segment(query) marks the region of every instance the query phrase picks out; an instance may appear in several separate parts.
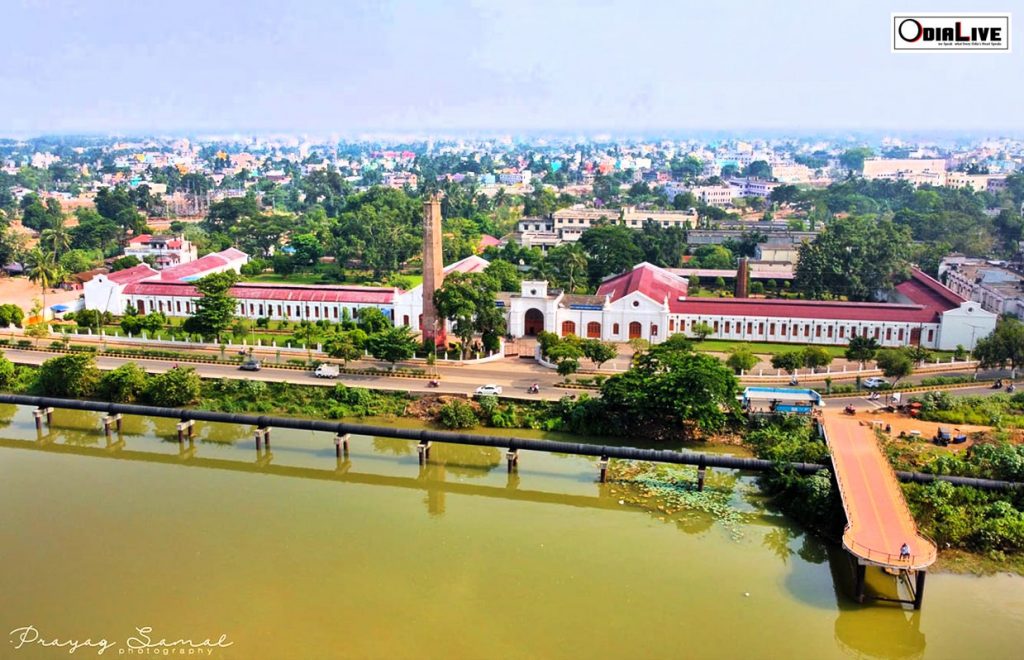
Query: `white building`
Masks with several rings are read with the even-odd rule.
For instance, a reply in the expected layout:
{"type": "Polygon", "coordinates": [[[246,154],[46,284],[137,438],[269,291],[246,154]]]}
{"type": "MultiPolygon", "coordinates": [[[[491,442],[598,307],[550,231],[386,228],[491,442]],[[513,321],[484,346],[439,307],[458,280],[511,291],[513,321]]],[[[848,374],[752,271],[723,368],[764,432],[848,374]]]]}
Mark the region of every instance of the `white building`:
{"type": "Polygon", "coordinates": [[[124,256],[133,256],[142,261],[151,256],[154,261],[154,267],[159,270],[182,264],[193,262],[198,258],[196,247],[181,236],[154,236],[147,233],[131,238],[123,252],[124,256]]]}

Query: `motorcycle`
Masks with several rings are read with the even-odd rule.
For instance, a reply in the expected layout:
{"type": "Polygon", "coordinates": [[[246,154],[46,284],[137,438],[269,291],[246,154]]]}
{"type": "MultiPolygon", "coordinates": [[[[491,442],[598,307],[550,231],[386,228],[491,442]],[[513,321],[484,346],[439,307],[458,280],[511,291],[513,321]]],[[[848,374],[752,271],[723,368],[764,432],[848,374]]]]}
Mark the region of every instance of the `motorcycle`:
{"type": "Polygon", "coordinates": [[[1006,389],[1007,394],[1008,393],[1012,393],[1015,391],[1016,387],[1015,385],[1011,383],[1006,389]]]}
{"type": "Polygon", "coordinates": [[[528,389],[528,393],[532,394],[536,394],[539,393],[539,385],[535,383],[531,385],[528,389]]]}
{"type": "Polygon", "coordinates": [[[851,415],[855,415],[855,408],[851,405],[847,405],[844,410],[844,414],[851,415]]]}
{"type": "Polygon", "coordinates": [[[427,382],[428,387],[434,388],[439,387],[439,381],[435,379],[433,379],[427,382]]]}
{"type": "Polygon", "coordinates": [[[996,380],[991,387],[993,389],[1001,389],[1003,386],[1001,379],[1000,380],[996,380]]]}

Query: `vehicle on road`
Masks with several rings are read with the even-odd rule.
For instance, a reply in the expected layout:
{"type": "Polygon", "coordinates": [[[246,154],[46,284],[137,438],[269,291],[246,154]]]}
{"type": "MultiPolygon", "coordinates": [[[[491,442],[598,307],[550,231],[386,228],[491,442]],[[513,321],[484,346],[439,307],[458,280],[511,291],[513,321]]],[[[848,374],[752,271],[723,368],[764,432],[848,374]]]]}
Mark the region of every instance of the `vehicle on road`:
{"type": "Polygon", "coordinates": [[[500,386],[492,384],[487,384],[477,388],[475,392],[477,396],[487,396],[491,395],[496,396],[502,394],[503,388],[500,386]]]}
{"type": "Polygon", "coordinates": [[[250,359],[245,361],[240,365],[239,369],[246,371],[260,371],[262,367],[260,360],[254,359],[250,359]]]}
{"type": "Polygon", "coordinates": [[[340,370],[337,365],[327,364],[321,364],[316,367],[313,373],[314,376],[318,378],[327,378],[331,379],[338,378],[340,374],[340,370]]]}
{"type": "Polygon", "coordinates": [[[866,388],[878,388],[883,387],[889,384],[889,382],[887,379],[879,377],[869,377],[862,382],[862,385],[866,388]]]}

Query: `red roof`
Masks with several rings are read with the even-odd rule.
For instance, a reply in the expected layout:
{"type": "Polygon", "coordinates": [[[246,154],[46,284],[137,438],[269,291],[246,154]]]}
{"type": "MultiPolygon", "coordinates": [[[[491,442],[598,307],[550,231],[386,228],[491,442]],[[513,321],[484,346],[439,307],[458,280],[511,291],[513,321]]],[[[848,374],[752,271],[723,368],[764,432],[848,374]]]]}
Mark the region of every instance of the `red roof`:
{"type": "MultiPolygon", "coordinates": [[[[230,289],[230,294],[240,300],[251,300],[285,302],[350,303],[375,304],[392,304],[396,290],[389,288],[347,286],[275,285],[240,283],[230,289]]],[[[126,287],[125,294],[188,297],[195,298],[200,296],[194,286],[184,282],[141,282],[126,287]]]]}
{"type": "Polygon", "coordinates": [[[141,234],[130,239],[128,244],[148,243],[151,238],[151,234],[141,234]]]}
{"type": "Polygon", "coordinates": [[[128,284],[140,281],[158,275],[158,272],[152,268],[147,264],[140,264],[133,267],[110,273],[108,277],[109,280],[118,284],[128,284]]]}
{"type": "Polygon", "coordinates": [[[745,316],[775,318],[798,318],[830,320],[910,322],[918,323],[936,321],[936,310],[922,305],[903,305],[884,303],[866,303],[769,299],[690,298],[683,301],[670,301],[670,312],[677,314],[720,316],[745,316]]]}
{"type": "Polygon", "coordinates": [[[911,279],[894,287],[898,293],[917,304],[933,307],[942,311],[957,307],[967,301],[936,280],[917,269],[913,269],[911,279]]]}
{"type": "Polygon", "coordinates": [[[207,255],[197,260],[162,270],[160,276],[162,281],[175,281],[194,277],[222,267],[235,261],[246,257],[245,253],[233,248],[228,248],[227,250],[207,255]]]}
{"type": "Polygon", "coordinates": [[[687,295],[688,287],[688,281],[663,269],[645,262],[636,266],[629,272],[605,280],[600,286],[597,292],[599,296],[610,296],[613,302],[633,292],[638,291],[660,304],[668,298],[671,302],[687,295]]]}
{"type": "Polygon", "coordinates": [[[490,262],[480,257],[473,255],[444,267],[443,272],[445,273],[458,272],[467,273],[484,271],[490,264],[490,262]]]}
{"type": "Polygon", "coordinates": [[[487,234],[483,234],[480,238],[477,246],[483,248],[500,245],[500,239],[493,236],[487,234]]]}

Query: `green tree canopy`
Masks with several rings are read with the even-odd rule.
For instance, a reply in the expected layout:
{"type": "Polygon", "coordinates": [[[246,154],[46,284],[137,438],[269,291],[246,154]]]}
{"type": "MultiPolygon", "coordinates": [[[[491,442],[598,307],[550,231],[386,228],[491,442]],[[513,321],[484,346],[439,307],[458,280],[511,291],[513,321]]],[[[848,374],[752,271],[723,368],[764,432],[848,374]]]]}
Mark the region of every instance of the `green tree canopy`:
{"type": "Polygon", "coordinates": [[[237,305],[237,300],[230,295],[230,288],[237,282],[237,274],[232,271],[226,271],[205,276],[194,283],[201,297],[196,301],[196,312],[184,321],[183,327],[186,332],[198,334],[219,341],[224,333],[232,323],[237,305]]]}

